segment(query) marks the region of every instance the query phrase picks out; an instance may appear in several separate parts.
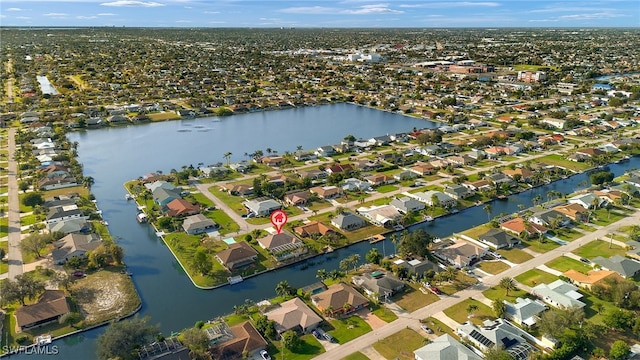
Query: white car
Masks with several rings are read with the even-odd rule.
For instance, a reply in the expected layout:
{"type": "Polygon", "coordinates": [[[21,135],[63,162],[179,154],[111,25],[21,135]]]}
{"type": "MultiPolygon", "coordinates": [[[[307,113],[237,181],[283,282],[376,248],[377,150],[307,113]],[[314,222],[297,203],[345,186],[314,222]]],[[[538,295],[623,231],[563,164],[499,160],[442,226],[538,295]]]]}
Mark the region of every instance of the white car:
{"type": "Polygon", "coordinates": [[[267,351],[265,350],[261,350],[259,353],[259,354],[263,360],[271,360],[271,358],[267,351]]]}

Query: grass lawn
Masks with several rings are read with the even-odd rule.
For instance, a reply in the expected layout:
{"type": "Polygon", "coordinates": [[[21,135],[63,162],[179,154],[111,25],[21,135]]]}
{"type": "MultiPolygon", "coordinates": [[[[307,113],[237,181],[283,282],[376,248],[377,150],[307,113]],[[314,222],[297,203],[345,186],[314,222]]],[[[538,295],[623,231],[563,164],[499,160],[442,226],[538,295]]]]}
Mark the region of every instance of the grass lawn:
{"type": "Polygon", "coordinates": [[[88,198],[89,194],[89,190],[83,186],[76,186],[72,187],[43,191],[42,194],[43,199],[51,197],[75,193],[79,194],[81,197],[88,198]]]}
{"type": "Polygon", "coordinates": [[[590,259],[594,258],[598,256],[602,256],[608,258],[614,255],[620,255],[624,256],[626,249],[614,244],[610,245],[608,239],[592,241],[588,243],[573,251],[576,255],[590,259]]]}
{"type": "Polygon", "coordinates": [[[435,302],[439,300],[438,296],[430,292],[424,293],[418,289],[419,285],[413,284],[409,284],[405,289],[403,293],[395,296],[393,299],[395,303],[403,309],[409,312],[412,312],[418,309],[435,302]]]}
{"type": "Polygon", "coordinates": [[[553,250],[561,246],[555,242],[551,241],[547,239],[543,239],[543,243],[536,239],[537,240],[522,240],[522,244],[526,246],[533,251],[540,253],[545,253],[549,251],[553,250]]]}
{"type": "Polygon", "coordinates": [[[292,350],[286,349],[282,347],[280,341],[273,341],[273,347],[269,347],[268,351],[272,358],[273,359],[279,359],[283,358],[289,360],[306,360],[311,359],[325,352],[324,348],[312,334],[308,334],[299,338],[300,342],[296,349],[292,350]]]}
{"type": "Polygon", "coordinates": [[[576,226],[576,227],[586,231],[588,232],[592,232],[596,230],[596,229],[592,227],[587,225],[584,223],[578,223],[576,226]]]}
{"type": "Polygon", "coordinates": [[[318,201],[314,201],[310,203],[307,203],[306,207],[312,211],[318,211],[332,206],[332,204],[326,201],[320,200],[318,201]]]}
{"type": "MultiPolygon", "coordinates": [[[[8,263],[0,260],[0,274],[8,272],[8,263]]],[[[0,249],[3,249],[6,254],[8,251],[8,241],[3,241],[1,242],[0,243],[0,249]]]]}
{"type": "Polygon", "coordinates": [[[22,216],[20,219],[21,226],[31,225],[41,221],[42,220],[39,220],[37,215],[33,214],[29,214],[31,215],[22,216]]]}
{"type": "Polygon", "coordinates": [[[206,217],[210,219],[220,226],[219,230],[220,234],[224,235],[231,233],[240,231],[240,226],[234,221],[222,210],[217,209],[212,211],[207,211],[203,213],[206,217]]]}
{"type": "Polygon", "coordinates": [[[412,329],[403,329],[398,332],[386,338],[379,340],[373,344],[374,349],[384,357],[387,359],[412,360],[414,359],[413,351],[425,345],[429,341],[412,329]]]}
{"type": "Polygon", "coordinates": [[[4,218],[0,218],[0,237],[4,237],[8,236],[8,218],[6,217],[2,217],[4,218]]]}
{"type": "Polygon", "coordinates": [[[328,321],[333,328],[333,330],[328,331],[341,345],[364,334],[372,331],[371,327],[361,318],[355,315],[345,319],[331,319],[328,321]]]}
{"type": "Polygon", "coordinates": [[[457,271],[456,279],[452,282],[447,282],[436,286],[444,293],[451,296],[457,292],[467,288],[472,285],[478,281],[473,277],[469,276],[465,274],[461,271],[457,271]]]}
{"type": "Polygon", "coordinates": [[[369,360],[369,358],[360,352],[355,352],[343,358],[342,360],[369,360]]]}
{"type": "Polygon", "coordinates": [[[467,299],[444,310],[443,312],[449,317],[460,324],[462,324],[469,320],[478,325],[481,325],[484,320],[491,319],[495,319],[493,311],[490,307],[484,304],[477,300],[467,299]],[[467,311],[467,307],[472,304],[475,305],[479,308],[473,312],[473,316],[469,319],[469,314],[467,311]]]}
{"type": "Polygon", "coordinates": [[[399,189],[397,186],[389,184],[388,184],[377,187],[375,190],[381,193],[386,193],[394,191],[399,189]]]}
{"type": "Polygon", "coordinates": [[[554,165],[566,168],[577,171],[583,171],[590,168],[591,166],[585,162],[576,162],[569,160],[567,160],[565,156],[556,154],[552,154],[537,159],[540,163],[544,163],[550,165],[554,165]]]}
{"type": "Polygon", "coordinates": [[[219,199],[240,215],[248,213],[247,211],[242,203],[246,200],[244,197],[231,195],[228,193],[219,189],[216,185],[209,188],[210,192],[219,199]]]}
{"type": "Polygon", "coordinates": [[[146,115],[150,118],[151,121],[159,121],[172,120],[180,118],[181,117],[177,114],[173,112],[163,112],[159,113],[154,113],[146,115]]]}
{"type": "Polygon", "coordinates": [[[185,199],[192,199],[203,205],[205,207],[209,207],[214,206],[214,203],[202,193],[192,193],[185,197],[185,199]]]}
{"type": "Polygon", "coordinates": [[[486,272],[492,274],[498,274],[510,268],[510,266],[501,261],[482,261],[477,267],[486,272]]]}
{"type": "MultiPolygon", "coordinates": [[[[372,225],[368,225],[364,227],[356,230],[350,231],[340,231],[336,229],[339,233],[343,234],[347,240],[347,242],[351,243],[359,241],[375,235],[381,234],[383,232],[387,230],[384,228],[372,225]]],[[[329,225],[331,221],[330,213],[325,213],[318,215],[309,217],[309,220],[322,222],[325,224],[329,225]]]]}
{"type": "Polygon", "coordinates": [[[183,233],[172,233],[164,237],[165,242],[174,253],[185,269],[191,276],[195,283],[201,286],[212,286],[226,282],[227,278],[230,274],[218,261],[213,258],[214,254],[225,249],[227,245],[220,241],[212,241],[209,243],[211,248],[209,258],[212,264],[209,275],[201,275],[194,270],[191,261],[195,252],[199,249],[205,249],[200,243],[200,237],[195,235],[190,235],[183,233]]]}
{"type": "Polygon", "coordinates": [[[522,250],[515,248],[509,249],[503,249],[496,251],[501,255],[510,262],[518,264],[525,262],[533,258],[533,256],[526,252],[522,250]]]}
{"type": "Polygon", "coordinates": [[[568,270],[572,269],[580,272],[586,274],[592,267],[580,261],[565,256],[561,256],[545,264],[549,267],[555,269],[564,273],[568,270]]]}
{"type": "Polygon", "coordinates": [[[585,235],[585,234],[574,229],[564,228],[560,228],[562,229],[557,229],[553,231],[555,234],[555,236],[565,241],[572,241],[585,235]]]}
{"type": "Polygon", "coordinates": [[[542,283],[548,284],[558,279],[558,277],[538,269],[531,269],[515,277],[515,280],[525,285],[530,286],[535,286],[542,283]]]}
{"type": "Polygon", "coordinates": [[[464,231],[461,234],[468,236],[474,239],[478,239],[479,236],[483,234],[492,229],[493,229],[491,225],[488,224],[484,224],[464,231]]]}
{"type": "Polygon", "coordinates": [[[369,307],[373,310],[372,313],[382,320],[388,323],[393,321],[397,319],[397,315],[390,310],[383,306],[376,304],[370,304],[369,307]]]}
{"type": "Polygon", "coordinates": [[[440,336],[444,334],[448,334],[458,340],[458,337],[452,329],[443,323],[439,320],[433,317],[430,317],[425,319],[421,320],[421,322],[433,330],[435,335],[440,336]]]}
{"type": "Polygon", "coordinates": [[[621,219],[625,217],[625,216],[615,212],[611,211],[609,212],[605,209],[599,209],[595,211],[596,217],[595,221],[592,217],[591,222],[597,225],[604,226],[608,225],[621,219]]]}
{"type": "Polygon", "coordinates": [[[495,286],[484,291],[483,294],[485,297],[491,300],[506,300],[515,303],[517,297],[525,298],[529,295],[526,291],[519,289],[509,291],[508,296],[505,289],[499,286],[495,286]]]}

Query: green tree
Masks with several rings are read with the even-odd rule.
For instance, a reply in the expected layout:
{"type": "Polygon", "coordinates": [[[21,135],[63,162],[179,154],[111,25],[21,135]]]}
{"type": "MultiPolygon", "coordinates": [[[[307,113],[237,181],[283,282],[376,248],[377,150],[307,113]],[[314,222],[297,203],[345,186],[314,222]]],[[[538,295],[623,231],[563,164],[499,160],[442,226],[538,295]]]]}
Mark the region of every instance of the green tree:
{"type": "Polygon", "coordinates": [[[486,204],[483,208],[486,212],[487,213],[488,221],[492,220],[491,219],[492,205],[490,204],[486,204]]]}
{"type": "Polygon", "coordinates": [[[39,259],[41,257],[41,253],[53,239],[50,234],[45,234],[35,233],[29,235],[22,240],[19,245],[21,250],[25,252],[32,253],[39,259]]]}
{"type": "Polygon", "coordinates": [[[37,192],[31,192],[33,193],[26,194],[22,199],[22,204],[26,206],[33,207],[37,206],[38,205],[42,205],[44,202],[43,198],[41,194],[37,192]]]}
{"type": "Polygon", "coordinates": [[[382,260],[382,254],[380,254],[377,248],[371,248],[373,249],[369,250],[365,256],[366,262],[374,264],[379,265],[381,260],[382,260]]]}
{"type": "Polygon", "coordinates": [[[623,331],[631,328],[633,324],[634,320],[634,313],[630,311],[622,309],[617,308],[613,308],[606,313],[603,319],[603,323],[609,327],[614,329],[623,330],[623,331]]]}
{"type": "Polygon", "coordinates": [[[469,317],[473,317],[473,314],[479,309],[477,304],[471,303],[467,306],[466,310],[469,315],[469,317]]]}
{"type": "Polygon", "coordinates": [[[106,330],[97,340],[97,358],[106,360],[118,358],[124,360],[133,359],[137,359],[138,355],[135,353],[135,349],[151,341],[156,334],[160,331],[158,326],[148,324],[148,318],[144,318],[134,317],[134,318],[112,323],[106,330]]]}
{"type": "Polygon", "coordinates": [[[207,254],[203,249],[198,249],[194,254],[192,260],[191,260],[193,268],[197,271],[202,275],[206,275],[212,270],[213,264],[210,258],[207,254]]]}
{"type": "Polygon", "coordinates": [[[322,281],[324,281],[327,277],[327,273],[326,269],[322,268],[317,270],[316,277],[322,281]]]}
{"type": "Polygon", "coordinates": [[[403,255],[413,255],[423,257],[427,256],[429,253],[429,248],[435,238],[422,229],[417,230],[412,232],[405,231],[402,235],[398,248],[398,252],[403,255]]]}
{"type": "Polygon", "coordinates": [[[507,351],[503,349],[503,348],[496,345],[492,348],[486,351],[485,354],[485,359],[490,360],[514,360],[514,357],[507,351]]]}
{"type": "Polygon", "coordinates": [[[627,358],[627,357],[630,353],[630,348],[629,346],[625,341],[621,340],[616,340],[612,345],[609,354],[610,359],[613,360],[622,360],[627,358]]]}
{"type": "Polygon", "coordinates": [[[506,312],[506,306],[504,302],[500,299],[499,299],[492,301],[492,307],[496,317],[499,318],[505,317],[504,316],[506,312]]]}
{"type": "Polygon", "coordinates": [[[275,289],[277,295],[279,296],[286,297],[294,295],[296,293],[296,289],[289,284],[287,280],[281,280],[277,285],[275,289]]]}
{"type": "Polygon", "coordinates": [[[30,183],[26,181],[22,181],[18,183],[19,190],[23,191],[23,193],[27,191],[25,190],[28,190],[30,186],[30,183]]]}
{"type": "Polygon", "coordinates": [[[30,276],[27,274],[18,274],[14,280],[7,280],[0,283],[0,294],[2,303],[7,304],[18,301],[24,306],[27,299],[34,299],[44,291],[44,284],[42,281],[30,276]]]}
{"type": "Polygon", "coordinates": [[[298,347],[300,340],[297,334],[293,330],[289,330],[284,332],[281,336],[282,336],[282,342],[284,347],[292,351],[293,351],[298,347]]]}
{"type": "Polygon", "coordinates": [[[256,328],[260,333],[266,337],[271,339],[275,339],[277,333],[275,329],[275,321],[268,319],[268,317],[262,314],[256,321],[256,328]]]}
{"type": "Polygon", "coordinates": [[[183,344],[189,348],[192,356],[192,358],[196,358],[201,359],[206,358],[208,351],[208,344],[209,340],[206,334],[202,329],[195,327],[191,327],[181,333],[180,337],[183,344]]]}
{"type": "Polygon", "coordinates": [[[508,277],[504,277],[499,281],[499,286],[505,289],[506,295],[507,296],[508,296],[510,291],[518,289],[516,288],[515,282],[512,278],[508,277]]]}

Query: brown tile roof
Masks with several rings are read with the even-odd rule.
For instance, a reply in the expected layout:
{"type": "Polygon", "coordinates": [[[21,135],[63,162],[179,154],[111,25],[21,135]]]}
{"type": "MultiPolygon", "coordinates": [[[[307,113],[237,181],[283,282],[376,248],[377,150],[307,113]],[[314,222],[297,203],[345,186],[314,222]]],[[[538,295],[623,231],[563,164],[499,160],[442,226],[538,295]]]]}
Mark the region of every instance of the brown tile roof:
{"type": "Polygon", "coordinates": [[[233,326],[229,328],[234,336],[232,339],[218,345],[212,350],[215,359],[228,360],[243,359],[243,354],[248,353],[250,354],[257,350],[266,348],[267,344],[265,340],[250,322],[246,320],[246,322],[233,326]]]}
{"type": "Polygon", "coordinates": [[[331,308],[335,311],[342,309],[346,302],[355,308],[368,304],[368,299],[361,294],[349,285],[341,283],[330,285],[327,290],[312,297],[314,304],[322,311],[331,308]]]}
{"type": "Polygon", "coordinates": [[[258,242],[266,249],[270,250],[284,245],[291,244],[300,243],[301,241],[292,235],[286,232],[282,232],[278,234],[271,234],[265,237],[258,239],[258,242]]]}
{"type": "Polygon", "coordinates": [[[303,329],[318,324],[324,320],[318,315],[298,297],[282,303],[281,303],[279,308],[269,312],[265,315],[270,319],[276,322],[276,328],[280,333],[295,328],[299,326],[303,329]]]}
{"type": "Polygon", "coordinates": [[[620,277],[615,271],[603,270],[589,270],[588,274],[584,274],[572,269],[571,269],[563,273],[563,275],[575,282],[583,284],[594,284],[610,276],[616,276],[620,277]]]}
{"type": "Polygon", "coordinates": [[[196,213],[200,211],[200,206],[191,204],[189,201],[182,199],[175,199],[167,204],[167,210],[168,208],[167,215],[170,216],[175,216],[188,215],[196,213]]]}
{"type": "Polygon", "coordinates": [[[300,226],[294,228],[294,231],[298,234],[302,236],[311,236],[319,234],[324,235],[329,232],[334,232],[334,230],[321,222],[314,221],[307,224],[300,226]]]}
{"type": "Polygon", "coordinates": [[[15,314],[17,321],[17,325],[20,327],[60,316],[69,312],[69,309],[64,292],[60,290],[45,290],[44,293],[36,304],[24,306],[18,309],[15,314]]]}
{"type": "Polygon", "coordinates": [[[231,262],[235,262],[257,256],[257,252],[248,244],[245,242],[240,242],[229,245],[227,249],[217,253],[216,256],[225,264],[231,262]]]}

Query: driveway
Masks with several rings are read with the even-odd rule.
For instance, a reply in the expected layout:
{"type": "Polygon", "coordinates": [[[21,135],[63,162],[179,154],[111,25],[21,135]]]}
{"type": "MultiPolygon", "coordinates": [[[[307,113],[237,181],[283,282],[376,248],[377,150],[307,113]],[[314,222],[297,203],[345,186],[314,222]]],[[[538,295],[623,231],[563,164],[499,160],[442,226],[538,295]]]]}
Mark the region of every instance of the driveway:
{"type": "Polygon", "coordinates": [[[364,308],[357,311],[356,314],[370,325],[373,330],[375,330],[384,326],[388,323],[382,320],[376,315],[372,313],[369,309],[364,308]]]}

